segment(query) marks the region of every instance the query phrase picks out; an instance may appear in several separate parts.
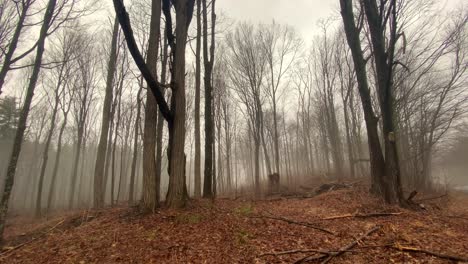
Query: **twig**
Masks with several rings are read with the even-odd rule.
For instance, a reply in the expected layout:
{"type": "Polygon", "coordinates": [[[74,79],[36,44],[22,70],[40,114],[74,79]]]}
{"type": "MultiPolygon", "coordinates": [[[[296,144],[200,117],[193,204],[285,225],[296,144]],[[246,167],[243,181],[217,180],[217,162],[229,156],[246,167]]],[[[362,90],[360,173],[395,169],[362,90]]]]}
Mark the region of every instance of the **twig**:
{"type": "Polygon", "coordinates": [[[446,194],[444,194],[439,196],[433,197],[424,198],[415,200],[416,202],[420,202],[425,201],[434,200],[442,198],[448,196],[447,192],[446,194]]]}
{"type": "Polygon", "coordinates": [[[408,247],[396,246],[394,245],[390,247],[392,248],[401,251],[423,253],[434,256],[439,258],[451,260],[451,261],[468,262],[468,258],[452,255],[441,253],[436,252],[428,250],[416,248],[408,247]]]}
{"type": "Polygon", "coordinates": [[[388,216],[401,215],[402,213],[403,212],[398,212],[396,213],[379,213],[361,214],[348,214],[336,216],[326,217],[327,218],[322,218],[322,220],[330,220],[346,218],[362,218],[377,217],[388,216]]]}
{"type": "Polygon", "coordinates": [[[304,253],[318,253],[328,255],[332,253],[332,252],[314,249],[293,249],[295,250],[281,251],[277,252],[273,252],[263,253],[257,256],[257,257],[272,256],[276,256],[293,254],[304,253]]]}
{"type": "Polygon", "coordinates": [[[381,228],[380,226],[375,226],[364,234],[359,237],[349,244],[341,248],[338,251],[332,252],[331,251],[329,255],[323,254],[319,256],[309,256],[301,259],[296,262],[296,263],[300,263],[307,262],[313,260],[321,259],[326,257],[326,259],[320,263],[325,264],[327,263],[335,257],[340,255],[348,251],[358,244],[361,240],[375,232],[381,228]]]}
{"type": "Polygon", "coordinates": [[[462,216],[452,215],[446,215],[446,217],[453,218],[458,218],[468,220],[468,216],[460,215],[462,216]]]}
{"type": "Polygon", "coordinates": [[[39,239],[40,238],[44,237],[46,235],[51,232],[65,221],[67,219],[64,219],[60,221],[55,225],[48,230],[49,231],[44,232],[36,237],[29,240],[25,242],[7,250],[0,253],[0,257],[3,258],[4,258],[10,255],[8,254],[13,252],[13,251],[18,249],[39,239]]]}
{"type": "Polygon", "coordinates": [[[303,226],[321,231],[329,234],[336,235],[335,233],[327,229],[313,225],[313,224],[307,222],[303,222],[297,221],[282,217],[268,216],[262,215],[260,216],[250,216],[250,218],[263,218],[281,221],[288,222],[286,223],[293,224],[303,226]]]}

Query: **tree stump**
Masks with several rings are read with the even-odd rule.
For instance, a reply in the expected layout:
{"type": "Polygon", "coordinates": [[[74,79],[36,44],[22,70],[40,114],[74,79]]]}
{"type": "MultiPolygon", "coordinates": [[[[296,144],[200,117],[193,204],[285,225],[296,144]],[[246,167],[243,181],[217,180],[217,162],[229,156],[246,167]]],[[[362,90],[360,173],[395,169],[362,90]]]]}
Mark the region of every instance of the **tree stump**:
{"type": "Polygon", "coordinates": [[[272,193],[278,193],[280,190],[280,178],[279,173],[273,173],[269,175],[268,174],[269,188],[269,192],[272,193]]]}

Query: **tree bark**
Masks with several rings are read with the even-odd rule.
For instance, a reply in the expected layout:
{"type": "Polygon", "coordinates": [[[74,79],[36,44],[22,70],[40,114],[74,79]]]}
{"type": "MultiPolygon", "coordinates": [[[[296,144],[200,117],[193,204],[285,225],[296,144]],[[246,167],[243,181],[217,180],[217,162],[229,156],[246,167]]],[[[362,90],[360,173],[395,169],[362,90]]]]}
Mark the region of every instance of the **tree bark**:
{"type": "Polygon", "coordinates": [[[41,217],[41,209],[42,209],[41,205],[43,185],[45,174],[46,169],[48,161],[48,154],[50,145],[55,128],[56,122],[56,118],[59,105],[59,90],[61,85],[62,79],[63,68],[66,65],[61,65],[62,68],[59,75],[59,78],[55,92],[55,100],[52,112],[52,115],[50,119],[50,127],[47,136],[43,152],[42,161],[39,178],[38,189],[36,199],[35,217],[41,217]]]}
{"type": "Polygon", "coordinates": [[[207,4],[206,0],[202,0],[203,6],[203,53],[205,74],[204,78],[205,96],[205,155],[204,178],[203,198],[212,198],[213,194],[213,188],[212,184],[213,180],[213,157],[214,133],[214,124],[213,118],[214,114],[212,109],[213,103],[212,71],[214,62],[215,39],[215,25],[216,21],[215,8],[215,0],[212,0],[211,7],[211,39],[210,54],[208,54],[208,27],[207,4]]]}
{"type": "Polygon", "coordinates": [[[383,176],[382,183],[383,194],[385,199],[388,203],[397,203],[404,204],[406,200],[403,196],[400,175],[400,168],[398,156],[394,118],[393,77],[393,70],[395,47],[397,39],[396,0],[389,1],[389,11],[390,35],[388,48],[386,48],[386,43],[384,35],[386,24],[382,25],[385,14],[379,13],[376,0],[364,0],[363,4],[370,32],[376,70],[377,76],[377,85],[382,118],[384,144],[385,148],[385,172],[383,176]]]}
{"type": "MultiPolygon", "coordinates": [[[[156,173],[158,178],[160,179],[162,175],[162,157],[163,143],[163,139],[164,125],[162,112],[158,110],[158,120],[161,120],[157,124],[157,132],[156,139],[157,143],[156,152],[156,173]]],[[[162,66],[161,69],[161,82],[166,84],[167,75],[168,53],[167,35],[164,35],[163,42],[162,66]]],[[[157,186],[158,190],[159,193],[159,186],[157,186]]],[[[165,91],[162,92],[165,94],[165,91]]]]}
{"type": "Polygon", "coordinates": [[[385,163],[378,135],[378,120],[374,113],[367,77],[366,68],[366,63],[360,43],[359,30],[356,26],[353,11],[352,0],[340,0],[341,14],[343,20],[347,41],[351,51],[355,68],[359,94],[361,99],[361,103],[363,108],[368,140],[370,157],[371,171],[371,178],[372,182],[371,191],[374,193],[381,193],[381,181],[385,168],[385,163]]]}
{"type": "MultiPolygon", "coordinates": [[[[176,18],[176,29],[175,44],[173,39],[169,39],[169,43],[176,49],[173,50],[174,60],[174,66],[172,70],[173,78],[172,88],[173,92],[171,100],[171,111],[173,115],[173,122],[169,123],[169,182],[169,186],[166,201],[167,205],[172,208],[178,208],[185,207],[187,199],[187,195],[185,169],[185,155],[184,151],[185,145],[185,127],[186,109],[185,86],[185,53],[188,30],[193,14],[194,0],[181,0],[175,2],[176,18]]],[[[164,0],[163,6],[167,24],[171,22],[168,18],[170,17],[170,9],[168,0],[164,0]]]]}
{"type": "Polygon", "coordinates": [[[99,208],[103,206],[104,204],[105,197],[104,197],[106,185],[104,171],[108,139],[111,115],[112,93],[113,89],[114,75],[116,70],[117,50],[117,40],[119,28],[118,20],[116,15],[113,27],[110,56],[109,58],[104,101],[102,115],[101,132],[98,145],[96,163],[94,173],[94,207],[99,208]]]}
{"type": "MultiPolygon", "coordinates": [[[[159,184],[156,173],[156,143],[157,121],[157,104],[153,95],[148,90],[146,97],[145,120],[144,124],[143,145],[143,192],[141,206],[143,210],[154,211],[159,202],[159,193],[156,191],[159,184]]],[[[161,0],[153,0],[152,3],[149,43],[147,55],[147,65],[154,79],[157,79],[157,59],[159,46],[161,7],[161,0]]]]}
{"type": "Polygon", "coordinates": [[[138,144],[139,136],[139,132],[141,120],[140,113],[141,115],[141,103],[142,99],[141,98],[140,99],[143,88],[143,77],[141,77],[140,82],[140,87],[137,94],[137,110],[134,127],[134,133],[133,152],[131,168],[130,182],[129,191],[129,204],[132,205],[134,201],[135,183],[136,168],[137,164],[137,160],[139,149],[138,144]]]}
{"type": "Polygon", "coordinates": [[[201,0],[197,0],[197,29],[196,46],[196,50],[195,89],[195,147],[195,154],[194,177],[194,196],[197,198],[201,196],[201,154],[200,131],[200,103],[201,69],[201,34],[202,29],[201,22],[201,0]]]}
{"type": "Polygon", "coordinates": [[[47,34],[52,19],[56,4],[56,0],[49,0],[44,16],[43,23],[41,27],[40,32],[36,54],[35,60],[28,87],[26,91],[26,95],[23,107],[19,119],[9,163],[7,169],[4,188],[0,205],[0,243],[3,243],[3,235],[5,227],[5,223],[8,209],[8,205],[14,183],[16,169],[26,127],[28,117],[34,93],[40,72],[47,34]]]}

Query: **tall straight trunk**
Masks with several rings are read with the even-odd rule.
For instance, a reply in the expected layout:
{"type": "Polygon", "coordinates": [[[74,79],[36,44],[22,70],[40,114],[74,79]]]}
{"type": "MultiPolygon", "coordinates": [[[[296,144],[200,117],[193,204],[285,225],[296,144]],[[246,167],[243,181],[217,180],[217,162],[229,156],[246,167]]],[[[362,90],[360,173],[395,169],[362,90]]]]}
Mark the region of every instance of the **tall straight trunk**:
{"type": "MultiPolygon", "coordinates": [[[[121,100],[123,88],[123,76],[122,78],[119,85],[118,92],[118,98],[116,98],[117,102],[117,117],[116,115],[117,121],[116,121],[114,137],[112,145],[111,162],[111,205],[113,205],[115,201],[115,173],[116,175],[115,169],[116,171],[115,158],[116,160],[115,154],[117,146],[117,141],[119,137],[119,130],[121,122],[121,100]]],[[[122,173],[120,170],[120,174],[122,173]]]]}
{"type": "Polygon", "coordinates": [[[83,181],[85,181],[85,170],[87,167],[86,151],[87,141],[87,137],[86,132],[83,138],[83,142],[81,150],[81,160],[80,164],[81,164],[79,181],[78,190],[77,196],[78,206],[80,205],[80,197],[82,196],[83,186],[83,181]]]}
{"type": "MultiPolygon", "coordinates": [[[[128,123],[129,124],[125,124],[125,131],[122,149],[121,150],[121,155],[120,160],[121,158],[120,173],[120,177],[118,186],[117,197],[117,201],[121,201],[122,181],[127,178],[128,172],[128,166],[127,153],[129,148],[128,147],[128,140],[130,136],[130,126],[132,126],[128,123]]],[[[133,110],[131,110],[129,120],[128,119],[129,123],[133,118],[133,110]]]]}
{"type": "Polygon", "coordinates": [[[342,144],[339,131],[336,114],[333,101],[331,98],[329,106],[329,133],[331,138],[332,148],[331,150],[333,158],[335,170],[335,177],[340,180],[343,178],[343,165],[342,144]]]}
{"type": "Polygon", "coordinates": [[[14,183],[14,179],[19,156],[20,155],[24,134],[31,105],[34,93],[40,72],[47,34],[52,19],[56,4],[56,0],[49,0],[44,17],[40,32],[35,60],[25,98],[24,104],[19,119],[12,150],[6,173],[4,188],[0,205],[0,243],[3,243],[3,235],[5,227],[5,223],[8,210],[8,205],[14,183]]]}
{"type": "Polygon", "coordinates": [[[254,135],[254,177],[255,191],[255,195],[256,197],[260,197],[261,192],[260,185],[260,139],[260,135],[256,134],[258,135],[254,135]]]}
{"type": "Polygon", "coordinates": [[[274,139],[275,157],[275,161],[276,173],[280,174],[280,156],[279,151],[280,153],[279,146],[279,139],[277,113],[276,97],[274,95],[273,98],[273,111],[274,139]]]}
{"type": "Polygon", "coordinates": [[[349,114],[347,110],[347,100],[343,100],[343,109],[345,122],[346,138],[348,149],[348,153],[350,170],[350,174],[351,178],[355,178],[355,160],[353,146],[351,139],[350,125],[349,118],[349,114]]]}
{"type": "MultiPolygon", "coordinates": [[[[171,100],[171,111],[173,115],[173,122],[169,122],[169,185],[166,200],[167,205],[171,208],[180,208],[186,205],[187,196],[185,166],[186,161],[184,152],[185,144],[185,120],[186,116],[185,79],[185,55],[188,30],[193,14],[194,0],[181,0],[174,3],[176,12],[176,33],[175,42],[168,40],[175,46],[174,55],[174,65],[172,70],[173,74],[173,92],[171,100]]],[[[170,14],[170,10],[167,1],[169,0],[165,0],[165,14],[167,19],[170,14]]]]}
{"type": "Polygon", "coordinates": [[[205,74],[204,78],[205,96],[205,157],[204,178],[203,197],[210,198],[213,196],[213,189],[212,185],[213,179],[213,157],[214,133],[214,124],[213,118],[214,114],[212,110],[213,99],[212,72],[214,61],[215,39],[215,25],[216,21],[215,8],[215,0],[212,0],[211,5],[211,36],[210,55],[208,52],[208,27],[207,4],[206,0],[202,0],[203,6],[203,53],[205,74]]]}
{"type": "Polygon", "coordinates": [[[216,198],[218,190],[217,191],[218,184],[217,179],[218,174],[217,171],[216,154],[216,144],[213,144],[213,178],[212,176],[213,182],[212,184],[213,188],[213,195],[212,197],[213,199],[216,198]]]}
{"type": "Polygon", "coordinates": [[[352,3],[352,0],[340,0],[341,12],[345,30],[346,38],[352,54],[358,85],[358,89],[364,113],[364,117],[366,126],[369,147],[371,171],[371,178],[372,182],[371,191],[374,193],[381,193],[381,180],[385,170],[385,162],[381,146],[379,141],[378,130],[378,120],[374,113],[370,91],[367,78],[366,63],[360,43],[359,29],[356,27],[355,22],[352,3]]]}
{"type": "Polygon", "coordinates": [[[104,198],[104,202],[105,204],[105,199],[107,192],[107,186],[109,177],[109,173],[111,161],[112,147],[112,136],[114,133],[114,113],[115,105],[111,109],[110,125],[108,139],[106,154],[105,158],[104,177],[103,183],[103,187],[104,195],[103,193],[104,198]]]}
{"type": "Polygon", "coordinates": [[[394,57],[397,38],[397,20],[396,13],[397,5],[396,0],[389,1],[389,11],[390,35],[388,49],[386,45],[385,29],[386,25],[382,25],[383,14],[380,14],[375,0],[364,0],[363,5],[369,27],[374,55],[374,59],[377,77],[377,83],[379,99],[382,117],[382,127],[385,155],[385,172],[383,176],[382,185],[383,195],[387,203],[397,203],[404,204],[406,201],[403,196],[401,182],[400,167],[397,148],[394,118],[393,77],[394,57]]]}
{"type": "Polygon", "coordinates": [[[270,158],[268,152],[268,151],[265,140],[264,122],[263,117],[263,111],[261,106],[259,103],[260,118],[261,116],[260,123],[260,128],[261,142],[265,158],[266,165],[267,169],[267,173],[269,176],[272,172],[272,168],[270,158]]]}
{"type": "Polygon", "coordinates": [[[73,162],[70,179],[71,179],[70,190],[68,198],[68,209],[72,209],[74,205],[74,200],[76,188],[76,184],[78,176],[78,169],[83,139],[84,129],[84,124],[78,124],[77,142],[75,146],[75,150],[73,162]]]}
{"type": "Polygon", "coordinates": [[[51,180],[50,187],[48,195],[47,204],[47,211],[46,209],[47,215],[50,211],[51,206],[53,195],[54,197],[55,191],[55,186],[58,173],[58,169],[60,164],[62,147],[62,141],[64,132],[67,125],[68,119],[68,115],[71,108],[71,102],[72,98],[70,95],[70,102],[69,100],[65,107],[66,108],[62,108],[63,117],[63,121],[59,131],[58,137],[57,148],[52,175],[51,180]]]}
{"type": "Polygon", "coordinates": [[[60,87],[61,80],[59,77],[59,81],[55,91],[56,95],[55,96],[55,101],[52,113],[50,120],[50,127],[47,136],[43,152],[42,161],[40,172],[36,201],[35,216],[40,218],[41,214],[41,208],[42,192],[45,173],[48,161],[48,154],[50,145],[55,128],[55,124],[59,103],[59,94],[58,90],[60,87]]]}
{"type": "Polygon", "coordinates": [[[31,0],[22,1],[22,9],[19,15],[16,27],[11,40],[8,46],[8,50],[5,55],[2,67],[0,71],[0,96],[2,93],[2,89],[8,72],[13,62],[12,61],[15,50],[16,51],[18,43],[19,42],[22,29],[23,29],[25,20],[28,15],[27,13],[33,1],[31,0]]]}
{"type": "Polygon", "coordinates": [[[143,88],[143,77],[141,77],[140,82],[140,87],[137,94],[137,109],[134,127],[133,144],[133,151],[131,167],[130,181],[129,190],[129,204],[132,205],[134,201],[135,183],[135,179],[137,163],[137,159],[139,150],[138,146],[139,132],[141,120],[140,116],[141,112],[141,103],[142,99],[141,98],[140,99],[143,88]]]}
{"type": "Polygon", "coordinates": [[[114,205],[115,197],[114,198],[115,188],[115,157],[116,145],[118,134],[118,127],[119,125],[117,121],[114,139],[111,148],[111,186],[110,190],[111,200],[111,205],[114,205]]]}
{"type": "MultiPolygon", "coordinates": [[[[224,190],[223,170],[222,161],[222,146],[221,141],[222,143],[221,136],[221,131],[222,133],[221,126],[221,121],[219,116],[217,124],[217,138],[218,146],[217,144],[218,153],[218,157],[217,159],[218,163],[217,167],[218,167],[217,179],[219,179],[219,184],[221,192],[224,190]]],[[[217,113],[221,113],[218,105],[217,113]]],[[[219,104],[219,100],[218,103],[219,104]]]]}
{"type": "Polygon", "coordinates": [[[99,208],[104,205],[106,182],[103,180],[106,178],[104,173],[105,171],[106,149],[107,149],[111,113],[112,95],[114,78],[114,74],[116,70],[117,50],[117,40],[119,28],[118,20],[116,15],[114,22],[111,44],[111,49],[108,64],[105,95],[102,113],[102,118],[101,129],[97,152],[97,155],[94,173],[94,207],[99,208]]]}
{"type": "Polygon", "coordinates": [[[195,84],[195,116],[194,120],[195,126],[195,149],[194,182],[194,196],[197,198],[201,196],[201,154],[200,131],[200,106],[201,66],[201,34],[202,30],[201,21],[201,0],[197,0],[197,26],[196,49],[196,55],[195,84]]]}
{"type": "MultiPolygon", "coordinates": [[[[162,173],[162,161],[163,139],[163,135],[164,129],[163,131],[164,126],[163,117],[161,111],[158,111],[158,118],[161,122],[157,122],[157,132],[156,139],[157,143],[156,152],[156,174],[158,179],[161,179],[162,173]]],[[[161,71],[161,82],[166,83],[167,76],[168,52],[167,37],[168,36],[164,35],[163,42],[163,49],[161,71]]],[[[156,186],[156,191],[160,196],[160,186],[156,186]]],[[[165,93],[163,90],[163,95],[165,93]]]]}
{"type": "Polygon", "coordinates": [[[228,108],[229,107],[225,106],[223,107],[224,113],[224,117],[225,115],[224,122],[225,141],[226,155],[226,180],[227,184],[226,186],[229,193],[231,191],[232,183],[232,177],[231,173],[232,167],[231,162],[231,155],[232,141],[231,143],[232,135],[232,131],[230,131],[231,127],[230,126],[230,120],[228,108]]]}
{"type": "MultiPolygon", "coordinates": [[[[157,116],[157,105],[156,100],[148,89],[146,96],[145,120],[144,124],[143,145],[143,192],[141,204],[143,210],[154,211],[159,202],[159,193],[155,191],[160,183],[158,182],[156,172],[156,148],[157,116]]],[[[147,55],[147,65],[154,79],[157,79],[157,59],[159,46],[161,7],[161,0],[152,0],[152,2],[149,43],[147,55]]]]}
{"type": "Polygon", "coordinates": [[[65,113],[64,120],[61,126],[58,137],[57,148],[52,175],[49,192],[48,194],[47,205],[47,214],[50,212],[52,201],[55,191],[55,185],[58,173],[58,169],[60,164],[62,145],[63,134],[67,124],[67,116],[65,113]]]}

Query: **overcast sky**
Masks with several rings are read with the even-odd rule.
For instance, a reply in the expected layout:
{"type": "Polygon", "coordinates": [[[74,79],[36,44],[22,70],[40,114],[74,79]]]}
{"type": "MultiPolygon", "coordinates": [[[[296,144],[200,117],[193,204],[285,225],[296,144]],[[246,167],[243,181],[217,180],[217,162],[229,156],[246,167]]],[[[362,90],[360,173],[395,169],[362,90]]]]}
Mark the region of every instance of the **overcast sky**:
{"type": "MultiPolygon", "coordinates": [[[[311,40],[317,29],[317,22],[321,19],[332,17],[339,18],[339,0],[216,0],[217,9],[236,20],[256,22],[263,22],[267,23],[272,21],[273,19],[282,24],[288,24],[292,26],[303,36],[305,40],[311,40]]],[[[447,8],[451,9],[457,6],[461,3],[468,3],[468,0],[436,0],[442,4],[446,3],[447,8]]]]}

